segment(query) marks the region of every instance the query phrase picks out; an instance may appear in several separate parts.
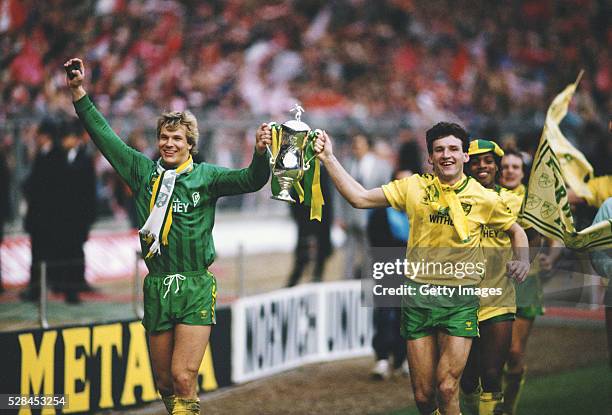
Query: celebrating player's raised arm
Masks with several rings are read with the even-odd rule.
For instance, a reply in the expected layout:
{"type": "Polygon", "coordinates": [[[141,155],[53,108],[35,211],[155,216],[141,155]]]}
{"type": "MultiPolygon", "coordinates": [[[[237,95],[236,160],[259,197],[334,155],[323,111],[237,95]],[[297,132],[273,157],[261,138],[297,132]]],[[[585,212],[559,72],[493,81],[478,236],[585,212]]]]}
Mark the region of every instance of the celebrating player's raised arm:
{"type": "Polygon", "coordinates": [[[328,134],[324,131],[320,131],[315,142],[314,147],[319,159],[323,162],[336,187],[340,193],[353,207],[365,209],[369,208],[386,207],[390,205],[383,192],[382,188],[366,189],[345,170],[333,154],[333,146],[332,141],[328,134]]]}
{"type": "Polygon", "coordinates": [[[142,178],[136,172],[154,163],[144,155],[128,146],[113,130],[106,120],[90,100],[84,87],[85,68],[81,59],[73,58],[64,63],[67,72],[66,83],[70,90],[75,108],[77,114],[94,143],[113,167],[133,191],[137,187],[142,178]]]}

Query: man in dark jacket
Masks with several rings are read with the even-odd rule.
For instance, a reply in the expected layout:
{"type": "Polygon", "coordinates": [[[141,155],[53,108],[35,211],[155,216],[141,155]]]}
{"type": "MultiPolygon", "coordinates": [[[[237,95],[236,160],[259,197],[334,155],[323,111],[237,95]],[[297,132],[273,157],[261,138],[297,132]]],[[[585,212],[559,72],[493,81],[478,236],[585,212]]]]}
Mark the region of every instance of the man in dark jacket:
{"type": "Polygon", "coordinates": [[[294,261],[293,268],[288,280],[287,287],[295,286],[299,281],[307,264],[313,259],[311,253],[310,244],[313,243],[316,248],[316,252],[314,260],[313,277],[313,282],[321,282],[323,278],[324,267],[333,250],[331,238],[331,226],[333,218],[333,208],[330,178],[325,168],[321,167],[320,183],[325,205],[322,212],[322,221],[310,220],[310,207],[303,204],[296,203],[291,205],[291,214],[296,223],[298,236],[294,256],[294,261]]]}
{"type": "Polygon", "coordinates": [[[57,139],[58,123],[50,118],[44,118],[39,125],[35,137],[36,151],[30,172],[23,185],[23,193],[28,206],[24,222],[24,228],[30,236],[31,248],[31,260],[30,281],[27,289],[21,293],[20,297],[24,300],[34,301],[38,298],[40,290],[40,268],[43,261],[47,262],[52,259],[54,245],[49,229],[51,221],[46,207],[49,201],[53,200],[52,188],[54,169],[53,170],[54,149],[57,139]]]}
{"type": "MultiPolygon", "coordinates": [[[[84,290],[87,286],[85,282],[85,261],[83,247],[95,217],[95,174],[92,158],[81,144],[82,128],[74,121],[66,121],[57,127],[59,139],[48,151],[43,140],[24,190],[28,204],[28,211],[26,217],[26,231],[31,234],[32,254],[32,263],[30,287],[21,297],[27,300],[33,300],[38,296],[40,285],[40,262],[47,262],[48,283],[52,289],[65,293],[67,303],[79,303],[78,292],[84,290]]],[[[46,126],[38,133],[47,134],[46,126]]]]}
{"type": "Polygon", "coordinates": [[[52,210],[54,239],[58,241],[57,262],[57,272],[51,274],[50,284],[66,295],[66,301],[71,303],[78,302],[78,292],[89,288],[85,280],[85,257],[83,248],[95,218],[96,198],[96,181],[93,161],[81,141],[83,130],[78,121],[68,121],[62,129],[60,144],[57,176],[53,184],[54,201],[52,210]]]}

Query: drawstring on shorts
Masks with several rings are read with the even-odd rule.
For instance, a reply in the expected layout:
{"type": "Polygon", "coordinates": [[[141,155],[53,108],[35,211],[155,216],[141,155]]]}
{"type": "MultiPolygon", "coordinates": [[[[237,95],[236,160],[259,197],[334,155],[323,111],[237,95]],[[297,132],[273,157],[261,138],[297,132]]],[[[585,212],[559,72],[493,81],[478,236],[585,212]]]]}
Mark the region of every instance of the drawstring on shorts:
{"type": "Polygon", "coordinates": [[[163,283],[164,286],[167,286],[167,290],[164,294],[163,298],[167,298],[166,297],[170,290],[173,283],[176,282],[176,288],[174,291],[175,294],[179,292],[180,288],[179,284],[179,280],[183,282],[186,278],[186,277],[180,274],[172,274],[174,275],[169,275],[164,278],[163,283]]]}

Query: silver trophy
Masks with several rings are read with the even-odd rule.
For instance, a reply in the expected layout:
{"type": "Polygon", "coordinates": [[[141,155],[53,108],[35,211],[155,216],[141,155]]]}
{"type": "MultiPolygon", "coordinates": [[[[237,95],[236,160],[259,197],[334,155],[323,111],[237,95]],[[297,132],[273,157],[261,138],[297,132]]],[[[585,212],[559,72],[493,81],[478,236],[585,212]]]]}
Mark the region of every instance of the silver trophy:
{"type": "Polygon", "coordinates": [[[315,156],[305,161],[305,154],[307,145],[312,144],[312,141],[315,136],[308,125],[301,121],[301,114],[305,111],[300,105],[296,104],[290,111],[295,113],[295,119],[287,121],[281,125],[273,122],[269,124],[272,129],[276,129],[277,134],[279,134],[277,148],[274,152],[268,147],[270,155],[270,163],[273,175],[277,178],[280,188],[278,195],[273,195],[272,199],[284,201],[291,203],[297,203],[290,195],[290,190],[293,185],[294,181],[299,181],[310,167],[310,163],[315,156]]]}

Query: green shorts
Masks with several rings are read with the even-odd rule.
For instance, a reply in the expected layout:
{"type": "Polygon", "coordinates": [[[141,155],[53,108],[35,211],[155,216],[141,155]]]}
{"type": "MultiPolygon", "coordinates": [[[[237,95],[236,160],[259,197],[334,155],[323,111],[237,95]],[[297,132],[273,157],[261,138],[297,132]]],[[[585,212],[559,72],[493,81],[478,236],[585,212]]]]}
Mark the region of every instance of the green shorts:
{"type": "Polygon", "coordinates": [[[532,320],[539,316],[544,314],[543,290],[539,274],[529,274],[523,283],[517,284],[516,289],[517,307],[516,316],[522,318],[532,320]]]}
{"type": "Polygon", "coordinates": [[[544,315],[545,313],[544,307],[541,305],[532,305],[534,306],[521,307],[517,307],[516,313],[516,317],[530,320],[534,320],[538,316],[544,315]]]}
{"type": "Polygon", "coordinates": [[[216,278],[208,270],[192,272],[185,272],[173,274],[148,274],[144,281],[144,316],[142,323],[148,333],[155,333],[170,330],[175,324],[200,325],[206,326],[216,324],[215,310],[217,293],[216,288],[216,278]]]}
{"type": "MultiPolygon", "coordinates": [[[[424,296],[413,298],[403,298],[401,318],[401,336],[408,340],[414,340],[434,334],[441,330],[452,336],[463,337],[479,337],[478,323],[479,297],[475,295],[456,295],[443,297],[424,296]]],[[[409,281],[406,285],[417,287],[422,284],[409,281]]]]}

